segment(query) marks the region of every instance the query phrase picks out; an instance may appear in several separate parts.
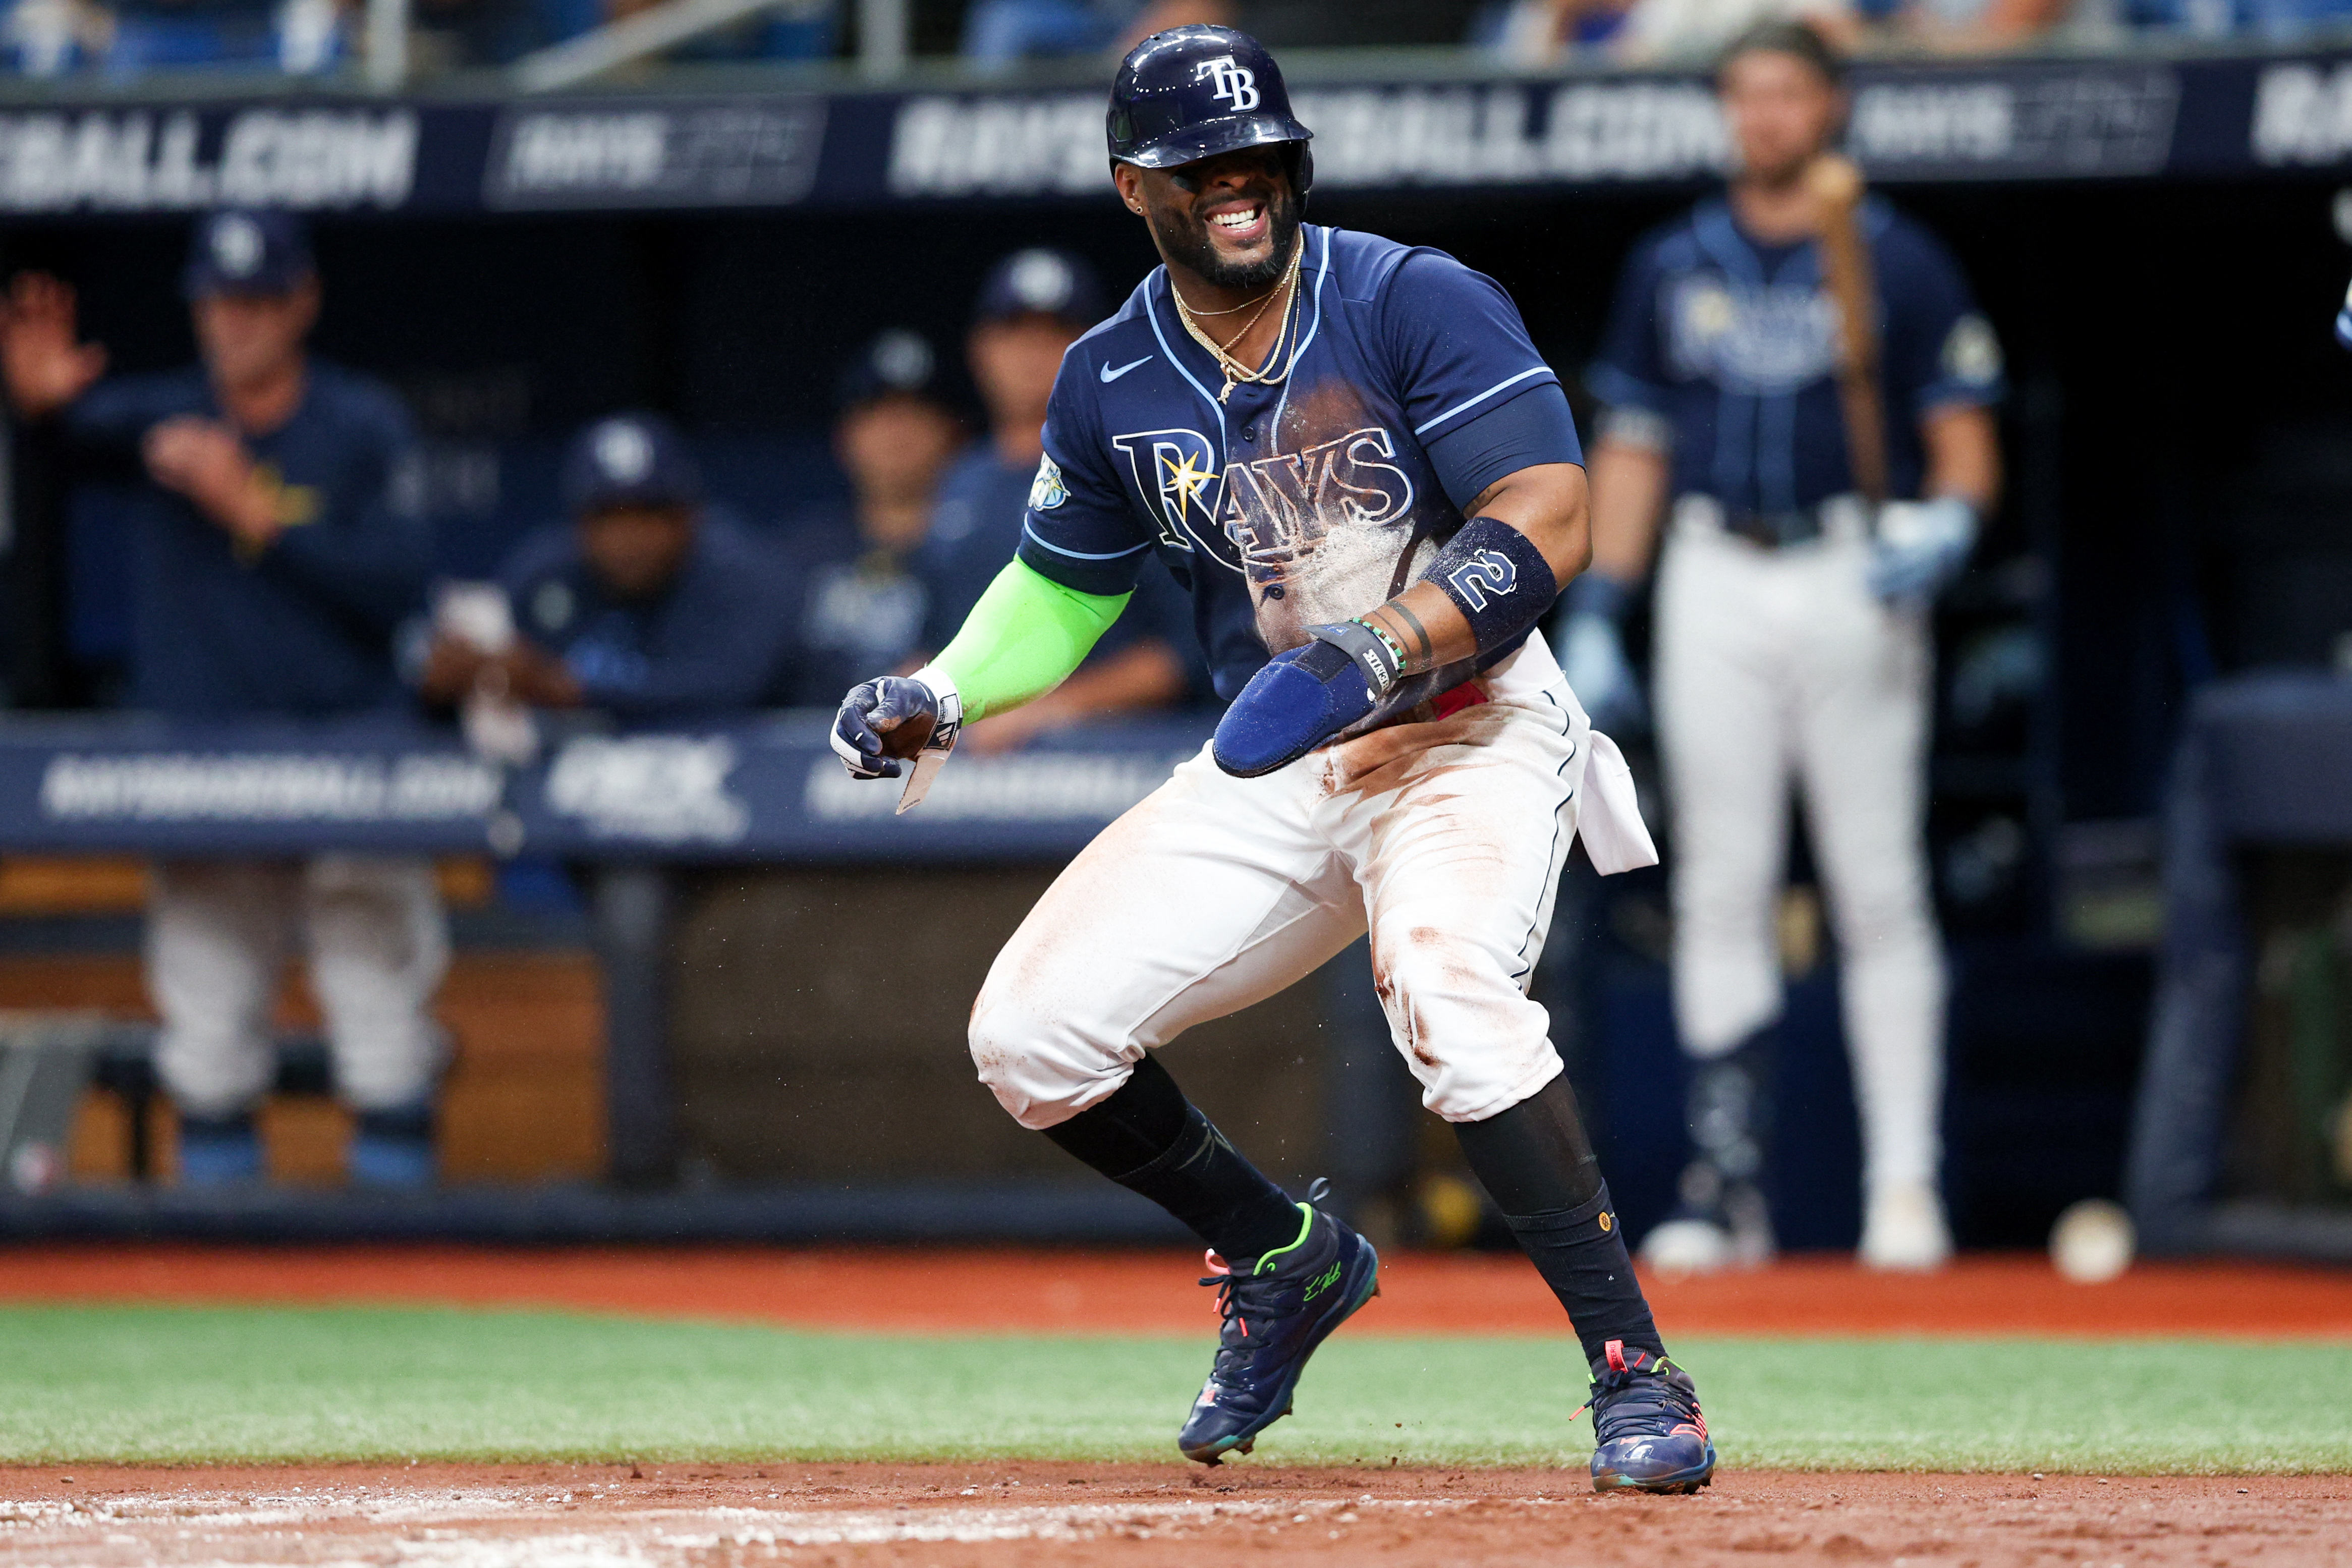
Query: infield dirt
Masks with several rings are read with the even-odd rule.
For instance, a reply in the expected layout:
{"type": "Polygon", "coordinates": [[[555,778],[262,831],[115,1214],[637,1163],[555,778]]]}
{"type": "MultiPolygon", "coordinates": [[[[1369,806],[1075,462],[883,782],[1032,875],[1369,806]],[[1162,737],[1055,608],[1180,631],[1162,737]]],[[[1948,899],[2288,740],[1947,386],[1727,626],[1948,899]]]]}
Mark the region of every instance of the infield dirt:
{"type": "Polygon", "coordinates": [[[1437,1568],[1478,1564],[1907,1563],[1922,1568],[2259,1563],[2266,1568],[2342,1563],[2352,1534],[2352,1479],[1996,1477],[1948,1475],[1731,1473],[1695,1499],[1591,1495],[1580,1474],[1557,1470],[1396,1470],[1015,1463],[982,1466],[452,1466],[151,1469],[21,1468],[0,1472],[0,1564],[462,1563],[488,1568],[712,1568],[728,1564],[1104,1565],[1118,1568],[1192,1568],[1237,1551],[1248,1560],[1437,1568]]]}

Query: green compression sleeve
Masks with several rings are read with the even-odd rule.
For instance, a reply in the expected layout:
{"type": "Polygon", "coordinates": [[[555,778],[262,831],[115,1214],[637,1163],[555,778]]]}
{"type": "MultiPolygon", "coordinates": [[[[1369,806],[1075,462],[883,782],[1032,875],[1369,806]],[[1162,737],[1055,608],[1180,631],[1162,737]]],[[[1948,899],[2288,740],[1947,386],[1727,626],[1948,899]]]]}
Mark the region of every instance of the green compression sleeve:
{"type": "Polygon", "coordinates": [[[967,723],[1016,707],[1046,694],[1072,674],[1126,605],[1132,594],[1110,596],[1084,594],[1056,584],[1016,559],[992,581],[946,648],[933,661],[957,686],[967,723]]]}

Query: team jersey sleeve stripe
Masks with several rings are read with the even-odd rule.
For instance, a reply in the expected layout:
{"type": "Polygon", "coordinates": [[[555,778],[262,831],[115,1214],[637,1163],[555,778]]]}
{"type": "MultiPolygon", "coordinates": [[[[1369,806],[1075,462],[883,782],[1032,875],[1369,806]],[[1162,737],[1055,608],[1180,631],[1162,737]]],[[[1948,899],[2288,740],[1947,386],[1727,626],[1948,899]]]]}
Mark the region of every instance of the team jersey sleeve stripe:
{"type": "Polygon", "coordinates": [[[1119,560],[1150,548],[1150,542],[1147,541],[1124,550],[1104,553],[1093,553],[1071,550],[1055,544],[1038,534],[1025,521],[1023,531],[1026,538],[1054,553],[1077,560],[1101,562],[1119,560]]]}
{"type": "Polygon", "coordinates": [[[1549,366],[1539,364],[1506,379],[1415,427],[1414,436],[1421,436],[1485,402],[1508,388],[1538,376],[1550,376],[1554,374],[1549,366]]]}

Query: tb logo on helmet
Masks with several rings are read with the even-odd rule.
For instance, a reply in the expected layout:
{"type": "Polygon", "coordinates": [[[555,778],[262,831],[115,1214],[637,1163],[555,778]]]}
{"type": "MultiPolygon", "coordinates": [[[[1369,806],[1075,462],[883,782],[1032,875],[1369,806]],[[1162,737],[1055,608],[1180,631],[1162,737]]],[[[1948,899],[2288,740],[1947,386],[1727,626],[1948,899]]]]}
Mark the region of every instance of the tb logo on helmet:
{"type": "Polygon", "coordinates": [[[1215,84],[1212,98],[1219,101],[1230,102],[1234,112],[1247,112],[1256,109],[1262,101],[1255,71],[1238,65],[1233,56],[1227,55],[1196,63],[1194,82],[1210,78],[1215,84]]]}

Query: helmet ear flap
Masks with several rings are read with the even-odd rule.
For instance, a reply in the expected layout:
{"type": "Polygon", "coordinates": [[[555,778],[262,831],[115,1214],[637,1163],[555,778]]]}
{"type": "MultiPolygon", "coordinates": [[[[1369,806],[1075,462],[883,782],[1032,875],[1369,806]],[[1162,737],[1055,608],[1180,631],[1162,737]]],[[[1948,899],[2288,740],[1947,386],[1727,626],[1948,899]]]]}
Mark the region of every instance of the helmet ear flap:
{"type": "Polygon", "coordinates": [[[1313,183],[1315,168],[1311,144],[1302,141],[1286,144],[1290,182],[1303,211],[1313,183]]]}

